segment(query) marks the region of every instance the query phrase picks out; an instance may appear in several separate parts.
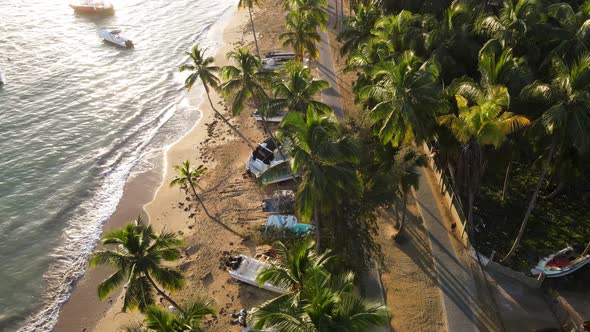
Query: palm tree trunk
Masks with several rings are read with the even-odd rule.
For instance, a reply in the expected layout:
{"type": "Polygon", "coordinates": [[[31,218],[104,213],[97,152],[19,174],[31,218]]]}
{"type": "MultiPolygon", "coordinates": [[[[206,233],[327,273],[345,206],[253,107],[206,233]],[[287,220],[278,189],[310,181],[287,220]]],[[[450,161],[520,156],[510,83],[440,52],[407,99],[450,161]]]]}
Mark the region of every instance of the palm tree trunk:
{"type": "Polygon", "coordinates": [[[241,235],[220,221],[209,213],[200,197],[197,193],[194,186],[192,180],[189,184],[198,202],[199,202],[207,216],[215,222],[233,234],[241,237],[241,235]]]}
{"type": "Polygon", "coordinates": [[[501,202],[503,205],[505,200],[508,187],[508,182],[510,174],[512,162],[510,160],[507,166],[505,176],[502,193],[501,202]]]}
{"type": "Polygon", "coordinates": [[[404,192],[403,195],[402,214],[398,230],[397,237],[402,231],[403,227],[405,223],[407,207],[407,192],[404,192]]]}
{"type": "Polygon", "coordinates": [[[314,209],[314,214],[313,219],[314,217],[314,222],[316,229],[315,228],[316,240],[316,251],[318,254],[321,253],[321,247],[320,242],[321,238],[320,233],[320,225],[318,216],[317,209],[314,209]]]}
{"type": "Polygon", "coordinates": [[[341,22],[340,26],[342,30],[344,19],[345,19],[344,10],[343,1],[345,0],[340,0],[340,10],[341,18],[341,22]]]}
{"type": "Polygon", "coordinates": [[[338,0],[336,0],[335,7],[335,21],[334,28],[337,28],[338,26],[338,0]]]}
{"type": "Polygon", "coordinates": [[[248,7],[250,20],[251,23],[254,40],[257,54],[260,58],[259,46],[258,45],[256,33],[254,24],[253,20],[252,11],[252,7],[250,6],[248,7]]]}
{"type": "Polygon", "coordinates": [[[204,84],[207,96],[207,97],[211,107],[216,114],[221,117],[225,124],[227,125],[239,135],[246,143],[254,152],[255,148],[249,140],[234,126],[215,108],[210,97],[209,88],[206,84],[205,86],[204,84]]]}
{"type": "Polygon", "coordinates": [[[466,227],[468,228],[468,233],[470,237],[473,236],[474,223],[473,222],[473,213],[474,199],[475,193],[471,190],[469,190],[468,199],[468,218],[466,227]]]}
{"type": "Polygon", "coordinates": [[[146,273],[147,274],[145,274],[149,282],[150,282],[157,292],[157,293],[163,297],[170,303],[178,310],[183,313],[185,313],[184,312],[180,306],[171,298],[167,295],[166,295],[164,291],[161,290],[153,280],[150,275],[146,273]]]}
{"type": "Polygon", "coordinates": [[[508,258],[514,253],[520,242],[524,233],[527,224],[531,214],[534,207],[543,182],[548,171],[555,149],[555,143],[552,143],[552,145],[541,175],[533,193],[523,220],[517,236],[510,250],[506,255],[501,261],[502,262],[508,258]]]}
{"type": "Polygon", "coordinates": [[[582,253],[581,256],[584,256],[590,253],[590,242],[589,242],[585,249],[582,253]]]}

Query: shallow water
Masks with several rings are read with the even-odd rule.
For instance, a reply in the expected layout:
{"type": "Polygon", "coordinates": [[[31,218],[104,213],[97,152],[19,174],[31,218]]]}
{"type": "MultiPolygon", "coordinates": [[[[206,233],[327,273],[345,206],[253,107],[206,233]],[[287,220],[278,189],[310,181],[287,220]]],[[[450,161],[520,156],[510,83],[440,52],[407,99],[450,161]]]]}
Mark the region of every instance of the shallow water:
{"type": "Polygon", "coordinates": [[[116,10],[114,15],[106,17],[75,15],[64,0],[0,0],[0,68],[5,72],[8,82],[0,91],[0,331],[17,329],[41,331],[50,330],[55,323],[60,304],[67,299],[73,281],[83,273],[87,256],[97,242],[101,225],[113,213],[129,175],[154,166],[148,161],[157,160],[162,148],[176,140],[196,123],[200,115],[194,106],[199,100],[189,101],[182,88],[183,77],[176,72],[176,67],[186,60],[185,52],[196,42],[212,51],[220,44],[223,24],[234,10],[237,0],[113,1],[116,10]],[[95,32],[102,27],[121,29],[135,44],[135,49],[122,49],[102,42],[95,32]]]}

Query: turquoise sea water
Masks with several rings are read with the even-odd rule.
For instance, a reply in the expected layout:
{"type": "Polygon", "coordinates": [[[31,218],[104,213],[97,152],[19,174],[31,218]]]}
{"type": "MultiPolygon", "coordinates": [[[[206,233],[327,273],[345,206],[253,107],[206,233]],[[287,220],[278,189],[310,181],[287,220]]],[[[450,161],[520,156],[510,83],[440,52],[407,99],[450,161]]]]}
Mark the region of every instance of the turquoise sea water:
{"type": "Polygon", "coordinates": [[[114,0],[115,14],[108,17],[76,16],[65,0],[0,0],[0,69],[5,72],[8,82],[0,91],[0,331],[48,331],[54,326],[61,304],[68,298],[72,283],[84,272],[87,257],[98,240],[101,225],[112,214],[122,194],[123,187],[130,174],[151,167],[148,161],[157,157],[162,148],[176,140],[198,121],[199,112],[188,102],[182,87],[183,78],[176,71],[176,67],[187,59],[183,53],[197,41],[212,51],[219,46],[224,21],[233,13],[237,0],[114,0]],[[102,27],[122,29],[123,35],[133,40],[136,49],[126,50],[103,43],[95,33],[102,27]]]}

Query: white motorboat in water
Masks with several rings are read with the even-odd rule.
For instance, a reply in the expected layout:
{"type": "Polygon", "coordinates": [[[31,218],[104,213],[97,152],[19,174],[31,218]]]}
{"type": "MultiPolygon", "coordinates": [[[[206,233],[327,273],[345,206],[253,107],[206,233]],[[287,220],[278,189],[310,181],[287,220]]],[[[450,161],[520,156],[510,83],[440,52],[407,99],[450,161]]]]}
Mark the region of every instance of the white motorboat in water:
{"type": "MultiPolygon", "coordinates": [[[[240,254],[235,263],[236,265],[231,268],[229,272],[232,277],[238,280],[255,286],[260,287],[256,280],[258,275],[263,271],[272,266],[268,261],[270,258],[264,255],[258,255],[254,258],[240,254]]],[[[289,290],[266,282],[262,286],[263,289],[278,293],[285,293],[289,290]]]]}
{"type": "Polygon", "coordinates": [[[590,255],[585,255],[581,256],[575,253],[572,247],[567,247],[540,260],[535,268],[530,270],[533,275],[535,275],[542,273],[548,278],[554,278],[568,275],[576,271],[590,262],[590,255]]]}
{"type": "Polygon", "coordinates": [[[119,46],[127,48],[133,48],[134,46],[132,41],[120,35],[121,31],[119,30],[114,30],[102,29],[98,31],[98,35],[106,41],[116,45],[119,46]]]}

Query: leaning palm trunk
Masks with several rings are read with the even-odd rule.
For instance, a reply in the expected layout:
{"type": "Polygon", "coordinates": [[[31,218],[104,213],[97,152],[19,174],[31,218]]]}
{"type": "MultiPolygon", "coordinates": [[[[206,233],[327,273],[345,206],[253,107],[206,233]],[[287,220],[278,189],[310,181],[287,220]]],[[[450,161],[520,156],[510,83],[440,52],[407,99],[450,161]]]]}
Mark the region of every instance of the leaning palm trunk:
{"type": "Polygon", "coordinates": [[[184,313],[184,312],[180,306],[171,298],[167,295],[166,295],[164,291],[161,290],[153,280],[150,275],[146,273],[145,275],[148,280],[152,285],[158,294],[165,298],[168,302],[172,304],[177,310],[184,313]]]}
{"type": "Polygon", "coordinates": [[[255,148],[249,140],[234,126],[215,108],[210,97],[209,86],[205,85],[204,84],[207,96],[207,97],[211,107],[216,114],[221,117],[225,124],[227,125],[239,135],[253,151],[255,148]]]}
{"type": "Polygon", "coordinates": [[[321,247],[320,242],[321,238],[320,233],[320,226],[317,209],[314,209],[314,222],[316,229],[315,228],[316,240],[316,251],[317,253],[321,253],[321,247]]]}
{"type": "Polygon", "coordinates": [[[220,221],[209,213],[200,197],[197,193],[192,182],[190,182],[190,186],[194,195],[208,217],[221,226],[225,229],[234,234],[239,236],[241,235],[220,221]]]}
{"type": "Polygon", "coordinates": [[[502,262],[509,258],[515,251],[519,244],[521,240],[527,225],[529,219],[536,202],[537,198],[546,175],[548,172],[550,165],[555,149],[555,143],[553,143],[550,150],[547,160],[544,166],[543,170],[530,201],[526,212],[517,236],[510,250],[506,255],[501,261],[502,262]]]}
{"type": "Polygon", "coordinates": [[[581,256],[584,256],[590,253],[590,242],[589,242],[585,249],[582,253],[581,256]]]}
{"type": "Polygon", "coordinates": [[[252,8],[251,6],[248,6],[250,20],[252,28],[253,35],[256,49],[257,54],[260,58],[259,46],[258,45],[257,39],[254,22],[253,23],[252,8]]]}
{"type": "Polygon", "coordinates": [[[511,170],[511,166],[512,162],[510,160],[507,166],[505,176],[502,193],[501,202],[503,204],[504,204],[507,192],[508,187],[508,183],[511,170]]]}

